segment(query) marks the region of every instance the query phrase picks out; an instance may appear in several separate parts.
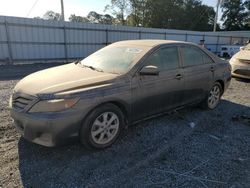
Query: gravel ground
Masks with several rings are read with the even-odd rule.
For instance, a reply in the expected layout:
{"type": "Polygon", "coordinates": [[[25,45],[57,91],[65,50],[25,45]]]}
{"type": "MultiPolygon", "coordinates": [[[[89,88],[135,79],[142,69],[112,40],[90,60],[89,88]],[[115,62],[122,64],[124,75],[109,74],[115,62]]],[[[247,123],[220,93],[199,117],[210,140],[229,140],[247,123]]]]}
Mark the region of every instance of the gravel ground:
{"type": "Polygon", "coordinates": [[[193,187],[250,187],[250,82],[233,79],[218,108],[212,111],[206,111],[196,107],[189,107],[169,115],[162,116],[139,124],[124,131],[120,139],[111,147],[105,150],[94,152],[87,151],[77,143],[71,145],[54,148],[47,148],[25,141],[14,129],[7,106],[11,90],[18,80],[10,80],[0,81],[0,187],[193,187]]]}

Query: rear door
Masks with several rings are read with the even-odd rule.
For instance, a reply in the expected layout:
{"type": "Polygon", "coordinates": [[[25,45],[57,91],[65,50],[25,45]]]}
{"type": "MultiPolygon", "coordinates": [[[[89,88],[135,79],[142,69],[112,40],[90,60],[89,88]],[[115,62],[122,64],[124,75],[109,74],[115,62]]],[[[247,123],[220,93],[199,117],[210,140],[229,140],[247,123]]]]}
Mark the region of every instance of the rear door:
{"type": "Polygon", "coordinates": [[[215,67],[214,61],[203,51],[199,48],[195,46],[187,45],[185,45],[181,47],[181,52],[183,71],[185,90],[183,94],[184,95],[183,97],[184,103],[190,103],[195,102],[199,100],[201,100],[206,96],[207,92],[211,87],[213,83],[213,82],[215,67]]]}
{"type": "Polygon", "coordinates": [[[147,117],[178,106],[182,99],[182,94],[183,90],[184,82],[182,78],[182,70],[180,69],[179,54],[177,46],[166,46],[159,49],[150,55],[143,63],[142,67],[150,65],[158,67],[159,71],[159,75],[140,75],[140,69],[138,72],[132,79],[132,90],[133,106],[132,104],[133,119],[136,120],[147,117]]]}

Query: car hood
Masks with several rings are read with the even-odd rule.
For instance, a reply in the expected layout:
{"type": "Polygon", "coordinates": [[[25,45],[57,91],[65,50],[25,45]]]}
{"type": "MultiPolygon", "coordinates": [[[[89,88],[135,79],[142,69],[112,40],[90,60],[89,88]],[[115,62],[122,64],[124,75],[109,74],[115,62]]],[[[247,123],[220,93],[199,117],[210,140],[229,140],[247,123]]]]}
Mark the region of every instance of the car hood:
{"type": "Polygon", "coordinates": [[[14,92],[18,92],[27,94],[31,95],[44,94],[54,94],[60,92],[69,91],[75,89],[80,89],[109,83],[119,75],[108,73],[98,72],[89,68],[83,67],[72,63],[70,64],[64,65],[39,71],[29,75],[24,78],[18,83],[14,89],[14,92]]]}
{"type": "Polygon", "coordinates": [[[243,50],[239,51],[236,55],[236,58],[244,60],[250,60],[250,51],[248,50],[243,50]]]}

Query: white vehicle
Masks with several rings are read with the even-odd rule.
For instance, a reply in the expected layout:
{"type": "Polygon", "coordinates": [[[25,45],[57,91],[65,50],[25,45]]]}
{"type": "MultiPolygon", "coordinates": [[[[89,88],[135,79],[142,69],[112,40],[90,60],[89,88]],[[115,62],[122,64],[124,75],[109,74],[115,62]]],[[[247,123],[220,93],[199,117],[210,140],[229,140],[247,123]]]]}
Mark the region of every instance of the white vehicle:
{"type": "Polygon", "coordinates": [[[239,52],[233,56],[230,60],[230,62],[232,69],[232,75],[235,77],[250,79],[250,43],[244,47],[241,48],[240,52],[239,52]]]}
{"type": "Polygon", "coordinates": [[[243,46],[237,45],[224,45],[226,46],[221,46],[221,50],[220,55],[221,57],[225,57],[229,58],[233,56],[235,54],[241,50],[239,49],[243,46]]]}

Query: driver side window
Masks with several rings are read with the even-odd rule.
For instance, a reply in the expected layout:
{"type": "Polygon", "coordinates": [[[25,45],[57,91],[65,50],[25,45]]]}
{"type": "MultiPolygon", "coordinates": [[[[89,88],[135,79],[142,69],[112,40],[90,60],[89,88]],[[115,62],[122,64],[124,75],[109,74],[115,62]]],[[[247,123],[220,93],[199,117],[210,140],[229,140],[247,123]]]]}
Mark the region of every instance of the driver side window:
{"type": "Polygon", "coordinates": [[[151,54],[146,61],[146,67],[148,65],[152,65],[158,67],[160,70],[161,68],[161,63],[159,53],[156,52],[156,53],[151,54]]]}
{"type": "Polygon", "coordinates": [[[177,47],[168,47],[157,50],[155,53],[154,53],[150,55],[146,61],[146,66],[149,65],[157,66],[159,70],[169,70],[178,68],[179,64],[178,61],[179,63],[178,55],[178,51],[177,47]]]}

